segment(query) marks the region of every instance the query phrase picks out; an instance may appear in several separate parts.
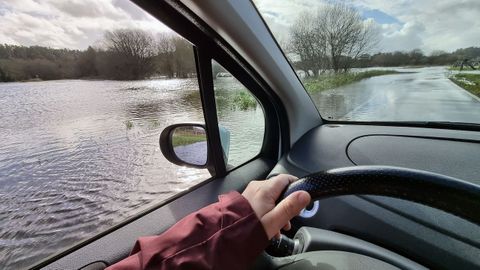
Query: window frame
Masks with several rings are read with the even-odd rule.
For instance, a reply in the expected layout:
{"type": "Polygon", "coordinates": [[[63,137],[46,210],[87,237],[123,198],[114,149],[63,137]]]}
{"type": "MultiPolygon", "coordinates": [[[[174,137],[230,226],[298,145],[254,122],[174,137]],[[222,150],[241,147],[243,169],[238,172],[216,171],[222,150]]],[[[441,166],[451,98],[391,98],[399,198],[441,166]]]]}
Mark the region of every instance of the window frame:
{"type": "MultiPolygon", "coordinates": [[[[203,109],[211,107],[215,108],[213,87],[212,59],[226,69],[255,96],[264,111],[265,123],[265,131],[261,151],[255,156],[235,168],[240,167],[252,160],[261,157],[277,161],[290,149],[289,127],[287,114],[284,106],[277,95],[261,77],[229,44],[185,6],[180,1],[167,0],[159,2],[144,0],[133,0],[133,2],[156,18],[161,18],[162,23],[193,44],[195,48],[197,72],[202,99],[203,109]]],[[[216,152],[216,158],[212,157],[213,163],[212,177],[222,177],[232,170],[227,171],[222,169],[225,165],[223,158],[219,158],[220,140],[217,117],[205,117],[207,129],[207,137],[210,141],[209,145],[216,145],[218,149],[211,149],[216,152]]]]}

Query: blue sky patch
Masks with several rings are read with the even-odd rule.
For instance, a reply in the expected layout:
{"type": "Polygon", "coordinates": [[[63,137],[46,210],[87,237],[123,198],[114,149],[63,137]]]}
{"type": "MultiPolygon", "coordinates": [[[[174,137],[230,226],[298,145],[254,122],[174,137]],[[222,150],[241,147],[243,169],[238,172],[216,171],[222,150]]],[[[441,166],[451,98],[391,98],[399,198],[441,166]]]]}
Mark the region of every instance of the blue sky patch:
{"type": "Polygon", "coordinates": [[[365,19],[370,18],[374,19],[377,23],[382,24],[395,24],[393,23],[403,24],[399,20],[394,17],[387,14],[377,9],[373,9],[369,10],[362,11],[362,15],[365,19]]]}

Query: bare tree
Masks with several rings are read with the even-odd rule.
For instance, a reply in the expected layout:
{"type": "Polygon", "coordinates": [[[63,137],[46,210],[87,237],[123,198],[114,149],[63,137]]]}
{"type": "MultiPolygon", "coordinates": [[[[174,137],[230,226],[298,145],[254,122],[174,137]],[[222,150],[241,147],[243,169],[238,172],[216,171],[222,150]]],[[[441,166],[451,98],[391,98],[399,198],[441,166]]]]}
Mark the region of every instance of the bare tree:
{"type": "Polygon", "coordinates": [[[158,35],[157,43],[158,53],[158,72],[171,78],[176,77],[186,78],[191,74],[195,72],[195,65],[192,45],[182,38],[176,35],[167,33],[158,35]]]}
{"type": "Polygon", "coordinates": [[[119,57],[115,59],[118,79],[139,79],[144,78],[150,75],[155,71],[153,58],[156,54],[155,42],[152,36],[148,33],[144,31],[136,29],[121,29],[123,30],[107,31],[105,34],[105,41],[108,52],[114,55],[113,57],[119,57]]]}
{"type": "Polygon", "coordinates": [[[158,72],[163,75],[167,76],[171,78],[175,76],[175,49],[176,51],[174,40],[175,37],[170,33],[160,33],[157,38],[157,52],[158,50],[157,62],[158,72]]]}
{"type": "Polygon", "coordinates": [[[315,19],[312,13],[308,12],[304,12],[299,16],[290,29],[290,43],[288,44],[287,51],[296,55],[299,59],[293,63],[297,68],[305,72],[306,76],[310,76],[310,70],[316,75],[318,71],[325,68],[324,62],[325,58],[326,46],[325,40],[321,37],[319,32],[315,30],[316,26],[315,19]]]}
{"type": "Polygon", "coordinates": [[[356,60],[362,55],[368,53],[378,42],[378,33],[372,23],[363,20],[359,12],[342,2],[338,2],[333,4],[329,4],[317,10],[316,14],[312,12],[304,12],[299,16],[290,29],[290,42],[289,51],[297,55],[300,59],[296,63],[298,68],[305,71],[309,75],[308,69],[316,72],[330,68],[335,72],[348,71],[356,60]]]}
{"type": "Polygon", "coordinates": [[[185,78],[196,71],[193,49],[192,45],[184,39],[180,37],[177,37],[173,40],[175,45],[175,68],[177,77],[185,78]]]}
{"type": "Polygon", "coordinates": [[[327,46],[326,50],[330,60],[330,65],[334,72],[345,71],[349,70],[360,55],[367,53],[378,43],[378,32],[372,23],[363,20],[359,12],[341,1],[336,3],[327,5],[323,8],[318,10],[316,17],[316,30],[325,41],[327,46]]]}

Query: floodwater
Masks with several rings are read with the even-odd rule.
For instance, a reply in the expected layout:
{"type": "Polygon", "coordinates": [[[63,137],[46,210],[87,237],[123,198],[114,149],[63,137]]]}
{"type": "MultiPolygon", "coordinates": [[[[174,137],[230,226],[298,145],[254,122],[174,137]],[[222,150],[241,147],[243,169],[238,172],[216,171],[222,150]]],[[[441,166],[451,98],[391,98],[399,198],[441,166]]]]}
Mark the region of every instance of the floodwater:
{"type": "MultiPolygon", "coordinates": [[[[171,124],[185,122],[204,122],[196,79],[174,79],[124,82],[116,81],[98,81],[68,80],[22,83],[4,83],[0,85],[0,269],[14,269],[26,267],[92,236],[165,199],[209,177],[209,171],[176,166],[165,160],[159,148],[158,139],[163,128],[171,124]]],[[[226,90],[231,88],[238,89],[232,77],[214,80],[218,95],[224,99],[219,104],[219,122],[230,130],[231,140],[229,162],[237,165],[251,158],[258,153],[263,137],[264,122],[262,108],[239,110],[224,101],[236,91],[226,90]]]]}
{"type": "MultiPolygon", "coordinates": [[[[387,75],[370,78],[353,84],[313,94],[312,99],[319,109],[321,115],[327,119],[365,121],[446,121],[472,123],[480,123],[480,99],[474,96],[452,82],[447,78],[452,72],[443,67],[426,67],[424,68],[394,68],[396,71],[409,73],[387,75]]],[[[475,70],[466,73],[480,73],[475,70]]]]}

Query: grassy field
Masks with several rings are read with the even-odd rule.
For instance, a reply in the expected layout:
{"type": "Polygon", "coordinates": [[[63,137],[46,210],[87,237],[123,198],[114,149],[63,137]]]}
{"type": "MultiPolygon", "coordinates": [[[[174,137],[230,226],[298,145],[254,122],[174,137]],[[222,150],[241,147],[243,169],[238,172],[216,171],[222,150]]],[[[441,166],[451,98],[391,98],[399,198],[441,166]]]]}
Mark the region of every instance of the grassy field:
{"type": "Polygon", "coordinates": [[[459,73],[461,74],[456,74],[452,75],[449,79],[459,86],[470,92],[478,97],[480,97],[480,74],[471,74],[459,73]]]}
{"type": "Polygon", "coordinates": [[[370,70],[370,71],[330,74],[321,75],[313,78],[308,78],[304,81],[304,85],[306,89],[309,93],[314,93],[322,91],[336,88],[340,86],[350,84],[367,78],[384,75],[402,73],[394,70],[370,70]]]}
{"type": "Polygon", "coordinates": [[[194,134],[184,135],[180,135],[174,134],[176,135],[172,136],[172,143],[174,147],[179,146],[187,145],[192,144],[198,142],[206,141],[206,135],[204,134],[192,135],[194,134]]]}

